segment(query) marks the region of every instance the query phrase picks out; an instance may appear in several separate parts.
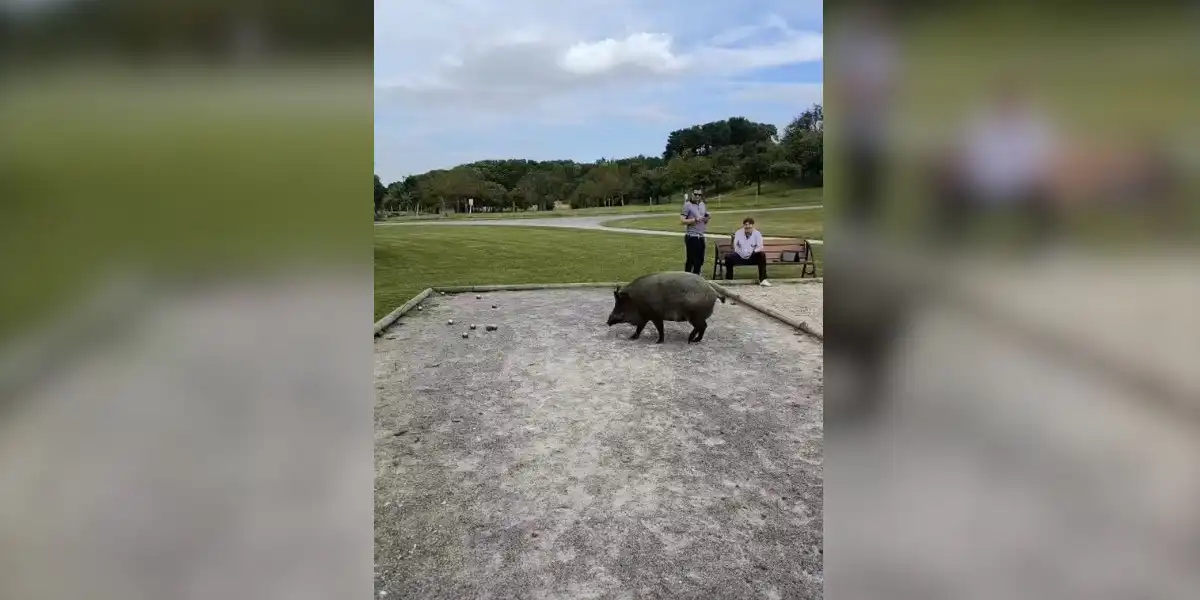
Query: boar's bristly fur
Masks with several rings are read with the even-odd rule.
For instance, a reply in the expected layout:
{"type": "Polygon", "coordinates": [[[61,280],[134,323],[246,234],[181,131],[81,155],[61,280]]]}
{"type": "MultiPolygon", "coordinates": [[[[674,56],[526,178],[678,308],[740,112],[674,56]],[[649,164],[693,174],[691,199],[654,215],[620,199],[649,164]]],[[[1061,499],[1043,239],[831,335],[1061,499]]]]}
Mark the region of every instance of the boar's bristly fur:
{"type": "Polygon", "coordinates": [[[688,322],[694,327],[688,338],[688,343],[698,342],[702,340],[717,300],[725,301],[703,277],[687,272],[663,272],[641,276],[614,291],[615,305],[607,321],[609,326],[621,323],[633,324],[636,329],[630,340],[638,339],[647,323],[653,323],[658,331],[657,343],[663,343],[665,335],[663,321],[688,322]]]}

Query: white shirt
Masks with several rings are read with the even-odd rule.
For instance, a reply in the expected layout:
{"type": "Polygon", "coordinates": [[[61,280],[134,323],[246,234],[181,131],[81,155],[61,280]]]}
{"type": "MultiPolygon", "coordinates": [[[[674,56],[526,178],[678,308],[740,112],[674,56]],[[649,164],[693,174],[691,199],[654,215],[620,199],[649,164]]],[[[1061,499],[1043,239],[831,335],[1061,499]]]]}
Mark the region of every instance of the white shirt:
{"type": "Polygon", "coordinates": [[[969,182],[985,198],[994,201],[1025,192],[1044,181],[1052,168],[1056,147],[1055,131],[1047,119],[1032,111],[1013,115],[987,114],[981,116],[968,126],[965,140],[964,165],[969,182]]]}
{"type": "Polygon", "coordinates": [[[744,228],[739,228],[734,235],[734,251],[743,258],[749,258],[755,251],[763,249],[763,238],[760,232],[756,229],[747,237],[744,228]]]}

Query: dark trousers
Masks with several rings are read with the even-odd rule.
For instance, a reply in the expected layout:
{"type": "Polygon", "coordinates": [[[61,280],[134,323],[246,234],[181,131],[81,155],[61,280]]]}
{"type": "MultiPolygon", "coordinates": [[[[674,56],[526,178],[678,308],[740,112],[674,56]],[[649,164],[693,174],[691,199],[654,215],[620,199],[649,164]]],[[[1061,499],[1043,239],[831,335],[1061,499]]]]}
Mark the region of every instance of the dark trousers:
{"type": "Polygon", "coordinates": [[[970,194],[955,190],[959,193],[944,194],[939,197],[936,239],[943,242],[956,243],[966,238],[971,226],[985,216],[1016,216],[1026,225],[1033,242],[1042,242],[1054,237],[1061,232],[1061,218],[1048,194],[1033,190],[991,206],[970,194]]]}
{"type": "Polygon", "coordinates": [[[935,217],[931,223],[934,227],[932,238],[942,243],[957,244],[967,240],[973,226],[986,216],[1016,216],[1022,221],[1035,242],[1047,241],[1062,233],[1063,220],[1051,193],[1040,186],[1035,186],[993,204],[980,197],[964,178],[960,165],[954,162],[938,164],[934,172],[934,199],[935,217]]]}
{"type": "Polygon", "coordinates": [[[705,256],[705,238],[701,236],[684,236],[686,256],[685,261],[685,271],[700,275],[705,256]]]}
{"type": "Polygon", "coordinates": [[[883,150],[877,142],[863,140],[851,142],[844,155],[850,171],[846,186],[847,191],[843,209],[846,222],[861,225],[874,225],[879,219],[882,212],[880,183],[883,167],[883,150]]]}
{"type": "Polygon", "coordinates": [[[757,265],[758,269],[758,278],[760,282],[767,279],[766,264],[766,257],[764,253],[760,252],[753,252],[749,258],[744,258],[736,253],[729,253],[724,257],[725,271],[725,279],[729,280],[733,280],[733,270],[735,266],[744,265],[757,265]]]}

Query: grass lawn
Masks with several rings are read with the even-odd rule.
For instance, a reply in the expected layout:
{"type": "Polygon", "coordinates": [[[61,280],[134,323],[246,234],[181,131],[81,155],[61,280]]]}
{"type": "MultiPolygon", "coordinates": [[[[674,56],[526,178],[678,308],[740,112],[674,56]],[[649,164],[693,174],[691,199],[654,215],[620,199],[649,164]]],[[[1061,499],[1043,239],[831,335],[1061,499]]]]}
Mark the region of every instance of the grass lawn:
{"type": "Polygon", "coordinates": [[[29,331],[92,294],[114,270],[152,271],[183,279],[194,271],[213,273],[263,262],[289,265],[332,252],[365,250],[367,205],[345,202],[359,193],[362,166],[371,162],[371,111],[360,100],[372,73],[368,68],[275,70],[242,74],[109,71],[89,64],[86,68],[13,76],[0,97],[0,126],[8,152],[0,151],[0,200],[6,209],[0,223],[0,340],[29,331]]]}
{"type": "MultiPolygon", "coordinates": [[[[930,141],[952,133],[965,115],[976,109],[999,80],[1017,75],[1048,108],[1059,125],[1070,133],[1107,143],[1131,143],[1146,137],[1161,137],[1181,146],[1193,142],[1200,123],[1193,104],[1198,89],[1195,74],[1195,20],[1149,9],[1119,18],[1098,11],[1093,17],[1067,16],[1052,7],[1039,11],[1027,3],[991,3],[928,12],[903,27],[903,71],[895,117],[899,143],[890,161],[895,168],[887,185],[889,215],[897,230],[918,236],[928,211],[926,182],[914,172],[930,141]]],[[[1099,231],[1138,226],[1136,216],[1084,218],[1071,231],[1078,237],[1104,240],[1099,231]]],[[[835,189],[850,173],[835,163],[830,176],[835,189]]],[[[836,149],[837,135],[826,138],[826,149],[836,149]]],[[[836,208],[839,200],[835,193],[825,204],[836,208]]],[[[833,105],[833,129],[837,129],[838,113],[833,105]]],[[[1184,196],[1196,197],[1193,190],[1184,196]]]]}
{"type": "MultiPolygon", "coordinates": [[[[626,281],[648,272],[682,269],[684,254],[682,238],[561,229],[514,227],[409,227],[375,229],[374,260],[375,321],[428,287],[456,285],[606,281],[626,281]]],[[[771,276],[778,278],[799,277],[799,267],[772,267],[771,276]]],[[[739,278],[754,278],[753,268],[741,268],[734,273],[739,278]]],[[[822,268],[822,248],[814,247],[819,276],[822,268]]],[[[705,276],[711,274],[712,252],[710,247],[707,257],[705,276]]]]}
{"type": "MultiPolygon", "coordinates": [[[[821,204],[823,200],[823,188],[796,188],[778,184],[764,184],[761,195],[756,194],[756,187],[752,186],[709,198],[708,203],[710,210],[727,210],[747,208],[767,208],[821,204]]],[[[478,220],[501,219],[545,218],[656,213],[675,213],[682,204],[682,196],[657,205],[638,205],[561,210],[500,213],[460,214],[408,216],[391,217],[385,221],[401,221],[443,219],[471,219],[478,220]]]]}
{"type": "MultiPolygon", "coordinates": [[[[820,209],[810,210],[756,212],[713,214],[708,229],[708,233],[731,233],[741,226],[742,219],[748,216],[754,218],[757,226],[765,236],[784,237],[803,237],[809,239],[822,239],[823,233],[824,211],[820,209]]],[[[621,219],[603,222],[604,226],[663,231],[682,231],[683,227],[680,223],[677,214],[668,216],[621,219]]]]}
{"type": "Polygon", "coordinates": [[[1196,125],[1195,20],[1146,9],[1129,18],[1104,17],[1065,19],[1052,7],[1040,12],[995,5],[963,5],[960,10],[931,12],[904,29],[905,77],[900,93],[902,117],[920,129],[945,128],[974,106],[999,79],[1016,73],[1048,104],[1064,124],[1119,137],[1152,131],[1180,136],[1189,133],[1179,129],[1182,124],[1196,125]]]}

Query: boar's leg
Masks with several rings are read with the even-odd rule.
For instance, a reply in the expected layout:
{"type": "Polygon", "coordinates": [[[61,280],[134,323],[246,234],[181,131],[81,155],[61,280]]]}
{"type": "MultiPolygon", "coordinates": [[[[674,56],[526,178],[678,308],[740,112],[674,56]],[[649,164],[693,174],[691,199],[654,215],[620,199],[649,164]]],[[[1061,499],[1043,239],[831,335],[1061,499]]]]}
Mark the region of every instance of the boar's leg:
{"type": "Polygon", "coordinates": [[[646,325],[646,322],[642,322],[636,325],[636,329],[633,335],[628,339],[632,340],[638,340],[643,331],[646,325]]]}
{"type": "Polygon", "coordinates": [[[706,320],[701,320],[692,322],[694,328],[692,333],[689,337],[689,343],[697,343],[702,340],[707,328],[706,320]]]}
{"type": "Polygon", "coordinates": [[[664,342],[665,337],[665,333],[663,321],[661,318],[652,321],[658,332],[658,338],[656,343],[660,344],[664,342]]]}

